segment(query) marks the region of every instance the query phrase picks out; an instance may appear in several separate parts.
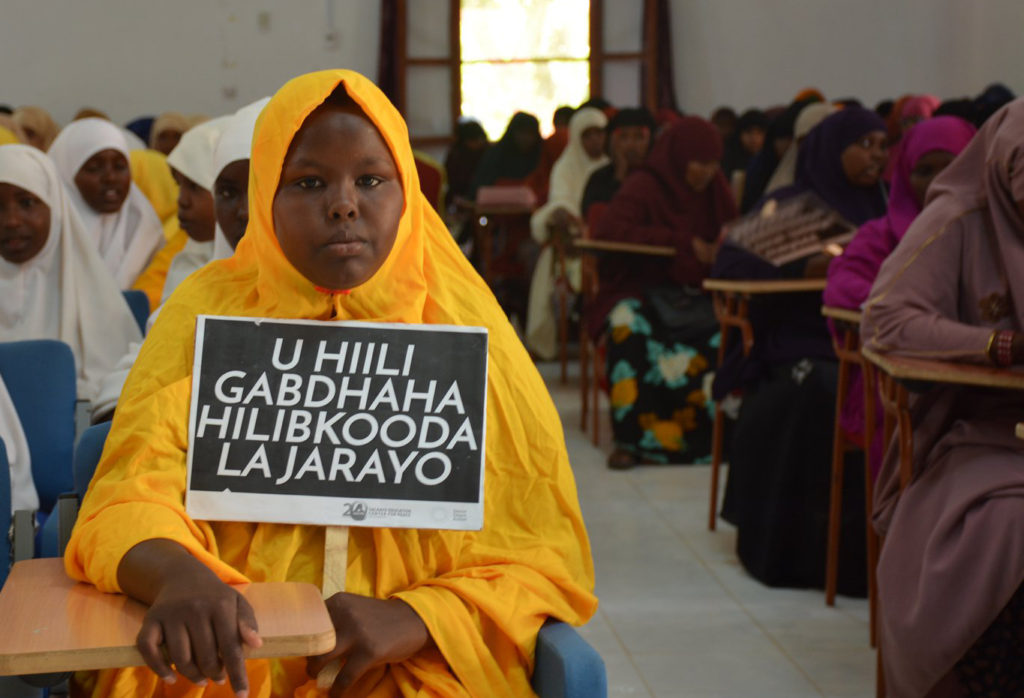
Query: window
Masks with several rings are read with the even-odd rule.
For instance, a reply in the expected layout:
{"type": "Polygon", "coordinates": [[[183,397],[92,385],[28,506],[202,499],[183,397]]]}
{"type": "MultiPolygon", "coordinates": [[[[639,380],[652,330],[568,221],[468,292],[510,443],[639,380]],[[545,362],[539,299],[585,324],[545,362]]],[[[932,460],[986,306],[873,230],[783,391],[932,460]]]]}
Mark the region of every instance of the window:
{"type": "Polygon", "coordinates": [[[511,115],[517,111],[527,111],[538,117],[545,136],[552,131],[551,117],[556,107],[567,104],[574,106],[586,100],[590,93],[589,59],[590,55],[590,0],[462,0],[460,21],[462,114],[478,118],[493,141],[500,137],[511,115]]]}

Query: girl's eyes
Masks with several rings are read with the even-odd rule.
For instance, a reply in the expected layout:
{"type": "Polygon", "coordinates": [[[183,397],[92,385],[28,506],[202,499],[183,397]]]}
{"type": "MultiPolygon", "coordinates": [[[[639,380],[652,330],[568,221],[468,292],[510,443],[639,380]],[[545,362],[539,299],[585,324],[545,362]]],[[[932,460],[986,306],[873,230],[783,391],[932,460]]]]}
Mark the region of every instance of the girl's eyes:
{"type": "Polygon", "coordinates": [[[18,200],[21,207],[25,209],[29,209],[36,205],[36,199],[29,197],[22,197],[18,200]]]}
{"type": "Polygon", "coordinates": [[[365,175],[358,178],[356,182],[358,186],[373,188],[383,183],[384,179],[375,175],[365,175]]]}
{"type": "Polygon", "coordinates": [[[296,182],[297,186],[302,189],[313,189],[321,186],[322,182],[319,177],[303,177],[296,182]]]}

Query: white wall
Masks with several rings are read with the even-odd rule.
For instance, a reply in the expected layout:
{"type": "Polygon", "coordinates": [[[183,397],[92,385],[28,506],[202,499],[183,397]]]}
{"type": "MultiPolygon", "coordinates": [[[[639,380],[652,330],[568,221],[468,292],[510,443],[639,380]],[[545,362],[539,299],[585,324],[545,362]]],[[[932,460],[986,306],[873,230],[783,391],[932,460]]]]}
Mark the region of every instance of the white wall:
{"type": "Polygon", "coordinates": [[[706,115],[721,103],[740,108],[785,103],[804,86],[818,86],[830,99],[856,95],[868,105],[909,92],[930,92],[943,98],[975,95],[992,81],[1002,81],[1020,94],[1024,89],[1024,1],[1016,0],[671,0],[676,91],[682,110],[706,115]]]}
{"type": "MultiPolygon", "coordinates": [[[[8,0],[0,30],[0,103],[45,105],[63,124],[82,105],[105,109],[118,122],[167,110],[221,114],[273,91],[294,75],[326,67],[350,67],[376,79],[379,36],[379,0],[92,0],[8,0]],[[337,48],[329,48],[325,36],[332,2],[338,39],[337,48]],[[269,17],[269,26],[261,28],[262,13],[269,17]]],[[[927,91],[945,97],[977,94],[990,81],[999,80],[1024,93],[1024,0],[671,0],[676,88],[682,109],[707,115],[718,104],[765,106],[788,101],[802,86],[817,85],[831,97],[857,95],[868,103],[910,91],[927,91]]],[[[636,0],[607,0],[610,19],[636,0]]],[[[423,111],[447,111],[446,95],[435,94],[437,104],[423,111]]],[[[417,22],[417,31],[423,32],[427,23],[417,22]]]]}
{"type": "Polygon", "coordinates": [[[36,104],[49,108],[58,121],[65,124],[80,107],[88,105],[107,111],[114,120],[124,122],[138,116],[170,110],[215,115],[232,111],[245,103],[274,92],[288,79],[304,72],[333,67],[353,68],[376,79],[379,38],[379,2],[372,0],[43,0],[34,2],[7,0],[0,32],[0,101],[11,105],[36,104]],[[326,39],[330,3],[334,4],[337,47],[330,48],[326,39]]]}

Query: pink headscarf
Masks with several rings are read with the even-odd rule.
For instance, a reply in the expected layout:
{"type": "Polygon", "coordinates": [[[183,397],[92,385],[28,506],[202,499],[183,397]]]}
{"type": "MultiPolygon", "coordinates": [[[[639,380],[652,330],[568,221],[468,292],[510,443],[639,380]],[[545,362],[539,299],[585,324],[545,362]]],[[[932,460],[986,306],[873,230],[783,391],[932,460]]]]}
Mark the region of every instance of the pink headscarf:
{"type": "Polygon", "coordinates": [[[940,99],[932,95],[920,95],[907,99],[903,104],[900,113],[900,119],[914,118],[925,119],[929,119],[941,103],[940,99]]]}
{"type": "Polygon", "coordinates": [[[976,132],[975,127],[962,119],[951,116],[941,116],[920,122],[907,131],[902,141],[899,155],[895,162],[887,216],[889,228],[897,240],[902,238],[907,229],[923,208],[914,198],[910,176],[919,159],[928,152],[943,151],[957,155],[966,147],[976,132]]]}

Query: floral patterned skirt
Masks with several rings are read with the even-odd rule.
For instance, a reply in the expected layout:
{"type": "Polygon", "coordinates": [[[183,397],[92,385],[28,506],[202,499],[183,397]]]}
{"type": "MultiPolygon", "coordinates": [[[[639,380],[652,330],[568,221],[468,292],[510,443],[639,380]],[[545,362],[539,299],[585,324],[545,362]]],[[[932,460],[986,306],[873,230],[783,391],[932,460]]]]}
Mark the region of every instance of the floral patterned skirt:
{"type": "Polygon", "coordinates": [[[642,460],[657,463],[703,463],[710,461],[714,408],[711,392],[719,335],[717,331],[678,342],[676,334],[662,327],[650,304],[640,299],[630,298],[619,302],[608,315],[607,374],[609,383],[613,433],[616,446],[633,454],[642,460]]]}

